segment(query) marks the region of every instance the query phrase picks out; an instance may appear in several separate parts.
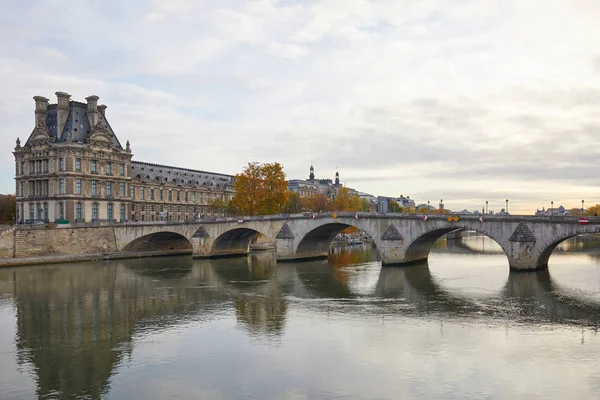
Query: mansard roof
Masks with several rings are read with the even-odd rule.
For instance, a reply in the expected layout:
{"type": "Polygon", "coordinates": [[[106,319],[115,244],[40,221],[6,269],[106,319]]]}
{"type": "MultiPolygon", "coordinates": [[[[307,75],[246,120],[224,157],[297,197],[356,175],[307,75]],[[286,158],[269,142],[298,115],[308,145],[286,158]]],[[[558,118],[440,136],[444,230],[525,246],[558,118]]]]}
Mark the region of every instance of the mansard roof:
{"type": "MultiPolygon", "coordinates": [[[[74,101],[69,101],[69,113],[64,128],[61,132],[57,132],[57,104],[49,104],[47,117],[45,122],[52,142],[55,143],[66,142],[69,134],[71,138],[71,142],[80,143],[86,143],[89,137],[93,127],[90,127],[87,111],[87,104],[74,101]]],[[[98,108],[98,120],[100,125],[107,130],[108,135],[112,138],[114,148],[119,149],[123,149],[115,134],[102,111],[98,108]]],[[[25,146],[30,145],[31,135],[25,146]]]]}
{"type": "Polygon", "coordinates": [[[221,189],[233,185],[234,176],[225,174],[175,167],[137,161],[132,161],[131,168],[131,176],[135,179],[145,182],[153,182],[157,184],[172,184],[178,186],[184,186],[200,188],[201,187],[211,189],[221,189]]]}

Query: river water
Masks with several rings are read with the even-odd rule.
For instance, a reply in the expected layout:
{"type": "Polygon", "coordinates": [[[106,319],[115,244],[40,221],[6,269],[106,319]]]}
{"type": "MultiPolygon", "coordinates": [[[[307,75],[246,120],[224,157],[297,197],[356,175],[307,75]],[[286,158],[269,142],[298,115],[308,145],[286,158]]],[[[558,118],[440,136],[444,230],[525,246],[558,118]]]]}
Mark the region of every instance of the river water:
{"type": "Polygon", "coordinates": [[[149,399],[182,398],[225,399],[393,399],[467,398],[600,399],[600,238],[593,236],[576,237],[560,245],[551,256],[549,270],[531,273],[510,273],[506,258],[494,242],[480,235],[435,243],[428,264],[382,268],[372,247],[360,246],[333,249],[328,260],[276,264],[272,253],[262,252],[243,258],[193,260],[187,256],[0,269],[0,399],[62,398],[149,399]]]}

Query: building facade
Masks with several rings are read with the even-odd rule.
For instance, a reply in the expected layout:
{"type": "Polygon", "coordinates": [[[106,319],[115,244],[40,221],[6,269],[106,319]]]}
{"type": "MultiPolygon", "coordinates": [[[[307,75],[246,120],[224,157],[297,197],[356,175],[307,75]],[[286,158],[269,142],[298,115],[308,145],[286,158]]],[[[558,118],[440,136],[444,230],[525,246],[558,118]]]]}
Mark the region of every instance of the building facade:
{"type": "MultiPolygon", "coordinates": [[[[304,198],[309,198],[314,196],[317,194],[321,194],[330,199],[335,198],[337,191],[344,186],[340,184],[339,172],[335,173],[335,182],[330,179],[315,179],[314,168],[311,164],[309,175],[309,179],[304,180],[296,179],[288,181],[288,189],[293,192],[304,198]]],[[[355,189],[348,188],[349,194],[354,195],[358,195],[358,193],[355,189]]]]}
{"type": "Polygon", "coordinates": [[[24,145],[17,139],[14,151],[17,211],[17,221],[22,222],[42,221],[46,222],[67,221],[81,222],[104,221],[119,221],[188,220],[203,216],[211,216],[222,211],[214,207],[216,199],[222,204],[229,202],[233,196],[233,176],[135,161],[128,140],[124,149],[106,118],[106,105],[98,105],[98,96],[88,96],[85,103],[72,101],[68,93],[56,92],[57,104],[50,104],[47,98],[35,95],[35,127],[24,145]]]}

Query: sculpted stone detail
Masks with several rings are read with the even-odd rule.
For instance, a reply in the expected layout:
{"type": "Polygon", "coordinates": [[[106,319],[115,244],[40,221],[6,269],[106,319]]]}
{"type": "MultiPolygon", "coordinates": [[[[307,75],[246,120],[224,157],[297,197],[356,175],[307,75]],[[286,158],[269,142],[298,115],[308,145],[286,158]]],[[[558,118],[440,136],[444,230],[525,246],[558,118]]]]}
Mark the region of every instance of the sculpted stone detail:
{"type": "Polygon", "coordinates": [[[396,226],[392,224],[390,224],[384,233],[381,237],[382,240],[404,240],[403,236],[401,234],[396,226]]]}
{"type": "Polygon", "coordinates": [[[527,226],[524,222],[520,222],[517,227],[508,240],[511,242],[527,243],[528,242],[533,243],[537,242],[535,236],[527,226]]]}
{"type": "Polygon", "coordinates": [[[294,239],[295,237],[289,226],[286,221],[279,232],[276,237],[278,239],[294,239]]]}
{"type": "Polygon", "coordinates": [[[195,233],[194,232],[193,238],[208,238],[209,236],[209,235],[205,228],[201,226],[202,227],[199,227],[195,233]]]}

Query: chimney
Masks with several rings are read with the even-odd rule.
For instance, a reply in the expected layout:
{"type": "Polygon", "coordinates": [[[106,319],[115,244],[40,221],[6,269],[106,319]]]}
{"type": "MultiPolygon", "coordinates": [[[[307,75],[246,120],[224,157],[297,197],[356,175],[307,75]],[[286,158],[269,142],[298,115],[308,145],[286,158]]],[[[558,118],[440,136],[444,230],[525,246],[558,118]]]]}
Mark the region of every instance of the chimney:
{"type": "Polygon", "coordinates": [[[99,97],[95,95],[93,95],[86,98],[87,104],[87,110],[88,120],[90,125],[90,129],[94,129],[92,128],[97,124],[99,120],[98,111],[97,100],[98,102],[99,97]]]}
{"type": "Polygon", "coordinates": [[[34,96],[33,98],[35,101],[35,124],[36,128],[41,122],[46,122],[48,113],[48,105],[49,99],[42,96],[34,96]]]}
{"type": "Polygon", "coordinates": [[[69,111],[69,100],[71,95],[61,91],[59,91],[54,94],[57,96],[58,105],[57,106],[57,130],[56,134],[57,138],[60,138],[68,117],[69,111]]]}
{"type": "Polygon", "coordinates": [[[100,105],[99,104],[98,109],[103,116],[105,117],[106,110],[107,106],[105,105],[100,105]]]}

